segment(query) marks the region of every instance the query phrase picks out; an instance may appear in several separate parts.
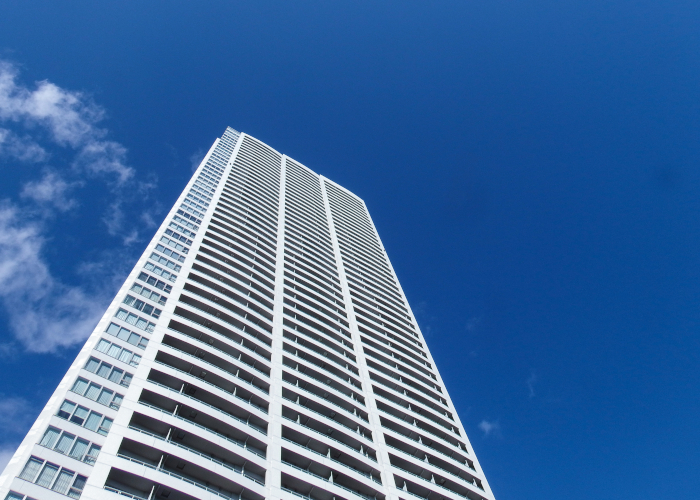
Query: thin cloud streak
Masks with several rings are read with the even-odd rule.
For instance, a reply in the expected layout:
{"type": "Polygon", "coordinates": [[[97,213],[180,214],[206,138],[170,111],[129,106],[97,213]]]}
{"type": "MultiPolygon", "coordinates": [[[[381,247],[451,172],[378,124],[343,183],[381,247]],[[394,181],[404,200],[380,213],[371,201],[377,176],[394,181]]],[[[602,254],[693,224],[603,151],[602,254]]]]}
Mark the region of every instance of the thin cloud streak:
{"type": "Polygon", "coordinates": [[[77,209],[80,205],[76,198],[76,193],[94,179],[108,185],[112,201],[102,219],[108,234],[122,239],[123,244],[128,245],[139,240],[139,224],[127,223],[124,209],[134,198],[133,193],[138,193],[139,200],[144,200],[155,185],[155,181],[141,182],[135,180],[135,170],[126,163],[127,150],[122,144],[107,139],[108,131],[99,126],[106,112],[85,94],[64,89],[46,80],[38,82],[31,88],[21,83],[17,67],[9,62],[0,60],[0,149],[0,155],[21,162],[43,163],[51,158],[48,147],[60,148],[71,155],[63,168],[44,167],[41,178],[25,182],[19,195],[22,205],[12,200],[0,200],[0,301],[6,310],[14,340],[0,346],[0,352],[9,353],[18,344],[29,352],[48,353],[82,343],[97,323],[111,297],[111,286],[68,286],[53,275],[45,257],[48,229],[57,214],[77,209]]]}

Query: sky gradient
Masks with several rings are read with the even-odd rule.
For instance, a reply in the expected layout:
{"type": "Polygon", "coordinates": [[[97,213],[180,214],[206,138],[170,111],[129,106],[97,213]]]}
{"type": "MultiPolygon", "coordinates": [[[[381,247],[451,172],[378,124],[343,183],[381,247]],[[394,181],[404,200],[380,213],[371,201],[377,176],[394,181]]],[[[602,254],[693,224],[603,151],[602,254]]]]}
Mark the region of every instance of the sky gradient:
{"type": "Polygon", "coordinates": [[[227,126],[244,131],[363,197],[493,490],[498,500],[696,499],[700,486],[700,309],[700,5],[696,2],[604,1],[374,2],[88,1],[61,2],[8,0],[0,3],[0,325],[0,466],[9,458],[192,173],[198,160],[227,126]]]}

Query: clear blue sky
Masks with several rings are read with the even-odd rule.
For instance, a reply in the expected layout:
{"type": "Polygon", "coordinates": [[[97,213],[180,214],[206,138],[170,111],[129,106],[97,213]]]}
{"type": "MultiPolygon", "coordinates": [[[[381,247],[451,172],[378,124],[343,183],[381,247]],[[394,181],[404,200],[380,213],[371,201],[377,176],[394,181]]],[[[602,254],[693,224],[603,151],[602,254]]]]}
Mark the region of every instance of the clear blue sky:
{"type": "Polygon", "coordinates": [[[192,164],[229,125],[250,134],[357,193],[366,202],[498,500],[698,499],[700,488],[700,136],[700,4],[696,1],[509,0],[429,2],[35,1],[4,0],[0,12],[0,216],[0,458],[12,452],[70,364],[85,335],[143,249],[192,172],[192,164]]]}

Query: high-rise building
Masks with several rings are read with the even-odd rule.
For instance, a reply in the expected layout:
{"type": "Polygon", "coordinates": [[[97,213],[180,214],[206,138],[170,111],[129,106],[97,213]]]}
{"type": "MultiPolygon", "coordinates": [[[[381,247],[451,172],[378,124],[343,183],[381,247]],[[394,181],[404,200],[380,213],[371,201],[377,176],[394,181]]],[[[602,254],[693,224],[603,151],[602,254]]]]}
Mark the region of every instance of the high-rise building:
{"type": "Polygon", "coordinates": [[[410,500],[413,496],[430,500],[490,500],[494,498],[362,199],[252,137],[229,128],[217,139],[0,477],[0,500],[120,499],[216,500],[221,499],[410,500]]]}

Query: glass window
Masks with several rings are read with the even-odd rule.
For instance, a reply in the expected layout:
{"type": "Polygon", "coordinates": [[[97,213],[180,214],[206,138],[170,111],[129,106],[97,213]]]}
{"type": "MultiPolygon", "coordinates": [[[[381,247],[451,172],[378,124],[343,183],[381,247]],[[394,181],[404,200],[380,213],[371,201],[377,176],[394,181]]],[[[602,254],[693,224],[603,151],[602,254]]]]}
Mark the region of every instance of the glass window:
{"type": "Polygon", "coordinates": [[[110,406],[115,409],[119,409],[121,405],[123,400],[123,396],[120,394],[116,394],[110,406]]]}
{"type": "Polygon", "coordinates": [[[95,358],[91,357],[88,361],[85,366],[85,370],[95,373],[97,370],[99,366],[100,362],[95,358]]]}
{"type": "Polygon", "coordinates": [[[101,414],[95,412],[91,412],[85,422],[85,427],[90,430],[96,431],[102,418],[101,414]]]}
{"type": "Polygon", "coordinates": [[[102,389],[102,390],[99,395],[100,396],[96,398],[98,403],[106,405],[109,405],[110,402],[114,393],[110,390],[106,389],[102,389]]]}
{"type": "Polygon", "coordinates": [[[101,447],[95,444],[92,444],[89,449],[84,459],[85,463],[93,464],[95,461],[101,450],[101,447]]]}
{"type": "Polygon", "coordinates": [[[99,434],[106,435],[109,431],[113,422],[113,420],[107,417],[105,417],[100,428],[97,431],[99,434]]]}
{"type": "Polygon", "coordinates": [[[144,337],[142,337],[137,347],[142,348],[140,349],[145,349],[148,344],[148,339],[144,337]]]}
{"type": "Polygon", "coordinates": [[[123,301],[123,303],[127,304],[128,305],[132,305],[136,299],[132,296],[131,295],[127,295],[123,301]]]}
{"type": "Polygon", "coordinates": [[[106,353],[110,356],[115,358],[119,358],[122,350],[120,347],[115,344],[112,344],[109,349],[110,350],[106,353]]]}
{"type": "Polygon", "coordinates": [[[78,438],[75,442],[68,456],[70,456],[79,460],[82,458],[86,451],[89,444],[89,442],[83,439],[78,438]]]}
{"type": "Polygon", "coordinates": [[[71,471],[64,468],[60,472],[52,488],[55,491],[64,495],[71,483],[75,473],[71,471]]]}
{"type": "Polygon", "coordinates": [[[107,333],[108,333],[115,336],[118,334],[120,327],[117,325],[111,322],[107,329],[107,333]]]}
{"type": "Polygon", "coordinates": [[[54,449],[61,453],[66,454],[75,440],[75,436],[71,434],[64,432],[59,439],[54,449]]]}
{"type": "Polygon", "coordinates": [[[71,415],[76,405],[73,403],[69,401],[65,400],[62,404],[58,412],[58,416],[62,418],[68,419],[71,415]]]}
{"type": "Polygon", "coordinates": [[[73,415],[70,419],[70,421],[75,423],[79,425],[83,424],[89,412],[88,409],[81,406],[78,406],[73,415]]]}
{"type": "Polygon", "coordinates": [[[100,391],[101,387],[101,386],[94,383],[90,383],[88,388],[85,394],[85,397],[90,398],[88,399],[96,400],[100,391]]]}
{"type": "Polygon", "coordinates": [[[125,320],[128,323],[134,326],[139,318],[138,316],[132,313],[129,313],[125,320]]]}
{"type": "Polygon", "coordinates": [[[97,375],[101,377],[108,378],[111,370],[112,366],[106,363],[102,363],[97,372],[97,375]]]}
{"type": "Polygon", "coordinates": [[[125,310],[120,308],[117,312],[116,315],[117,318],[121,320],[125,320],[127,318],[128,314],[125,310]]]}
{"type": "Polygon", "coordinates": [[[146,329],[147,325],[148,324],[146,320],[142,318],[134,316],[136,318],[135,320],[135,324],[137,328],[144,330],[146,329]]]}
{"type": "Polygon", "coordinates": [[[144,303],[143,307],[141,310],[146,314],[150,315],[153,311],[154,307],[150,305],[144,303]]]}
{"type": "Polygon", "coordinates": [[[129,336],[131,332],[130,331],[130,330],[124,328],[120,328],[120,330],[117,336],[118,339],[124,340],[128,339],[129,336]]]}
{"type": "MultiPolygon", "coordinates": [[[[137,284],[133,284],[131,288],[131,290],[136,292],[137,293],[141,293],[141,291],[143,288],[142,286],[137,284]]],[[[144,274],[143,272],[142,274],[144,274]]]]}
{"type": "Polygon", "coordinates": [[[129,386],[133,377],[133,375],[129,373],[125,373],[120,383],[122,385],[126,387],[130,387],[129,386]]]}
{"type": "Polygon", "coordinates": [[[124,349],[118,359],[123,362],[128,363],[131,357],[132,352],[126,349],[124,349]]]}
{"type": "Polygon", "coordinates": [[[53,464],[46,463],[40,473],[35,482],[40,486],[44,487],[49,488],[55,476],[59,469],[59,467],[53,464]]]}
{"type": "Polygon", "coordinates": [[[33,482],[36,476],[44,462],[43,460],[36,457],[32,456],[28,461],[19,476],[22,479],[33,482]]]}
{"type": "Polygon", "coordinates": [[[141,358],[141,356],[134,354],[129,364],[136,367],[137,366],[139,365],[141,358]]]}
{"type": "Polygon", "coordinates": [[[59,429],[53,427],[49,427],[46,431],[40,443],[40,445],[47,447],[52,448],[57,438],[60,433],[59,429]]]}
{"type": "Polygon", "coordinates": [[[79,498],[85,485],[87,478],[84,476],[78,475],[74,481],[72,486],[68,492],[68,496],[75,499],[79,498]]]}
{"type": "Polygon", "coordinates": [[[74,384],[71,390],[81,395],[84,394],[85,391],[88,386],[88,382],[87,380],[82,378],[78,378],[74,384]]]}
{"type": "Polygon", "coordinates": [[[106,353],[108,350],[111,344],[107,341],[101,338],[96,348],[99,352],[101,352],[106,353]]]}
{"type": "Polygon", "coordinates": [[[154,331],[155,325],[154,323],[149,322],[147,327],[144,329],[148,332],[151,333],[154,331]]]}
{"type": "Polygon", "coordinates": [[[121,380],[124,373],[122,369],[114,368],[111,372],[107,378],[112,382],[117,383],[121,380]]]}
{"type": "Polygon", "coordinates": [[[21,500],[24,498],[24,494],[20,494],[10,491],[6,497],[5,496],[5,500],[21,500]]]}
{"type": "Polygon", "coordinates": [[[128,340],[128,342],[134,345],[138,345],[139,341],[141,337],[138,335],[134,333],[132,333],[128,340]]]}

